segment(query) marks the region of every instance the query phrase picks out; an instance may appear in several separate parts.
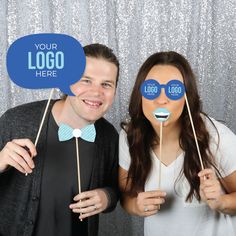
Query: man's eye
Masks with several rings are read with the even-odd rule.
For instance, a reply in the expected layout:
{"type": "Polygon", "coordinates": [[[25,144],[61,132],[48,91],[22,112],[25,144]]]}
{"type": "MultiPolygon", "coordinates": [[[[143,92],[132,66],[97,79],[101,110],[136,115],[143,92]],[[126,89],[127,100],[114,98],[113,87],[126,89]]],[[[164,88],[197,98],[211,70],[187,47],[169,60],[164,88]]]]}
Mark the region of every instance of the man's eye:
{"type": "Polygon", "coordinates": [[[105,88],[111,88],[112,86],[112,84],[108,83],[104,83],[101,85],[105,88]]]}
{"type": "Polygon", "coordinates": [[[89,79],[82,79],[81,82],[87,84],[91,82],[89,79]]]}

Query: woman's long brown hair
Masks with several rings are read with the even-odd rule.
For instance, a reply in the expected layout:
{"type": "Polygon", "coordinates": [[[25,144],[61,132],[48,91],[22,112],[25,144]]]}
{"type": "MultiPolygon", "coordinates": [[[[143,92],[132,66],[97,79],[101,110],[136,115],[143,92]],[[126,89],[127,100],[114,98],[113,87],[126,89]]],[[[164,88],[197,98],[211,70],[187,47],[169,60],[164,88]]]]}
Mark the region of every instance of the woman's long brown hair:
{"type": "MultiPolygon", "coordinates": [[[[138,73],[134,87],[131,96],[129,106],[129,114],[131,119],[127,124],[123,123],[122,126],[127,133],[127,137],[131,159],[131,164],[128,172],[127,185],[129,182],[129,188],[128,193],[135,196],[138,192],[143,191],[145,183],[152,166],[152,163],[150,153],[150,149],[159,143],[159,138],[148,119],[144,115],[142,109],[142,99],[140,91],[140,86],[153,66],[158,65],[171,65],[177,68],[182,74],[193,121],[196,127],[196,133],[203,162],[204,168],[207,168],[213,166],[217,171],[209,146],[209,141],[210,137],[203,120],[203,115],[208,119],[207,115],[202,112],[200,99],[198,93],[195,77],[189,64],[185,58],[176,52],[162,52],[154,54],[147,59],[141,67],[138,73]]],[[[200,182],[198,175],[198,173],[201,169],[192,129],[186,104],[180,117],[181,130],[179,140],[180,146],[185,153],[184,162],[182,172],[187,179],[190,186],[190,190],[186,198],[187,201],[191,201],[193,196],[200,200],[199,188],[200,182]]]]}

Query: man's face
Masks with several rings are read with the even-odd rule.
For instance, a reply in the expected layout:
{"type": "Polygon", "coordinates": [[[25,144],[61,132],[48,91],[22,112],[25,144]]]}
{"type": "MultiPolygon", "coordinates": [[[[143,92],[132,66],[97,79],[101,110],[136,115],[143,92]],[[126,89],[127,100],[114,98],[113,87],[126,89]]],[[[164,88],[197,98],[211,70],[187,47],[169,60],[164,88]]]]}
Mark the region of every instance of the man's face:
{"type": "Polygon", "coordinates": [[[82,78],[77,82],[70,87],[75,96],[68,96],[69,101],[73,110],[77,114],[78,118],[87,123],[93,123],[100,118],[105,114],[112,104],[114,99],[116,89],[116,85],[117,69],[116,65],[107,61],[103,59],[90,57],[86,57],[86,66],[84,74],[82,78]]]}

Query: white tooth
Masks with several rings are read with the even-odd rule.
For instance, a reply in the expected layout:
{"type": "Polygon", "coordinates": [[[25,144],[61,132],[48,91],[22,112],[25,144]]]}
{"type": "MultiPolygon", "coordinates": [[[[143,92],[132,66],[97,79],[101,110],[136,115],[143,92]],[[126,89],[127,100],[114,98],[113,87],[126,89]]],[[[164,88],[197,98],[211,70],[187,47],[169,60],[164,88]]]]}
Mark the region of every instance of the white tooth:
{"type": "Polygon", "coordinates": [[[163,115],[170,115],[167,113],[156,113],[156,115],[162,116],[163,115]]]}
{"type": "Polygon", "coordinates": [[[86,102],[87,103],[92,106],[98,106],[99,104],[99,102],[93,102],[85,100],[86,102]]]}

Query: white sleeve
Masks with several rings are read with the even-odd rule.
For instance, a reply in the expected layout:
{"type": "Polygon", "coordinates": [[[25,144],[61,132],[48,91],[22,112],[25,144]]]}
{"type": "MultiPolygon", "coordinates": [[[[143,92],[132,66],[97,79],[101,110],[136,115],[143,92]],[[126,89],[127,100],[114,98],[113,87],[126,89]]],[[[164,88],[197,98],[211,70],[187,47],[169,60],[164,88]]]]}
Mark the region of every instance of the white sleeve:
{"type": "Polygon", "coordinates": [[[210,134],[213,141],[211,144],[211,148],[213,156],[216,158],[217,167],[218,167],[222,177],[225,177],[236,171],[236,135],[227,127],[218,121],[212,120],[214,123],[219,133],[219,145],[218,150],[216,145],[218,140],[217,135],[217,133],[212,129],[214,129],[212,125],[211,124],[210,130],[210,134]]]}
{"type": "Polygon", "coordinates": [[[119,166],[128,171],[130,164],[130,156],[129,149],[128,145],[126,132],[122,129],[120,132],[119,137],[119,166]]]}

